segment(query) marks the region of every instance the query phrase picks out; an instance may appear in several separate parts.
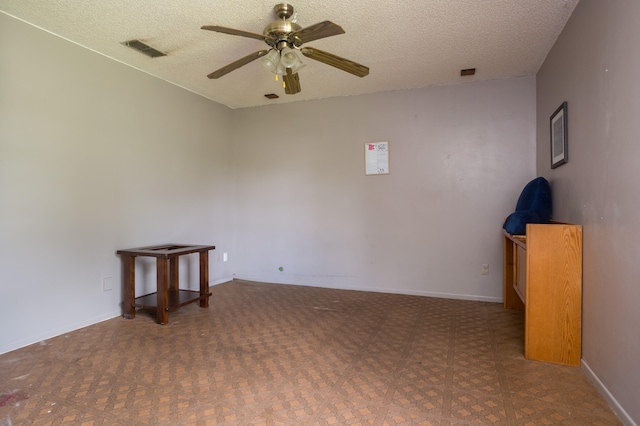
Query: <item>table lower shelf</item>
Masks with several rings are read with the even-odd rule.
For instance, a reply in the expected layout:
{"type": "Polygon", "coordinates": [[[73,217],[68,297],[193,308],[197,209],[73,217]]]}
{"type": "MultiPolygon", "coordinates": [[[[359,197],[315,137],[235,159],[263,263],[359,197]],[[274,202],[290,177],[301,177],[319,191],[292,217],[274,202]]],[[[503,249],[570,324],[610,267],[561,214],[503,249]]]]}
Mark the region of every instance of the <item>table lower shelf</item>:
{"type": "MultiPolygon", "coordinates": [[[[170,311],[174,310],[191,303],[206,299],[213,294],[210,292],[202,296],[199,291],[183,290],[168,290],[168,306],[167,310],[170,311]]],[[[143,296],[137,297],[133,306],[136,308],[149,309],[157,309],[157,294],[156,292],[143,296]]]]}

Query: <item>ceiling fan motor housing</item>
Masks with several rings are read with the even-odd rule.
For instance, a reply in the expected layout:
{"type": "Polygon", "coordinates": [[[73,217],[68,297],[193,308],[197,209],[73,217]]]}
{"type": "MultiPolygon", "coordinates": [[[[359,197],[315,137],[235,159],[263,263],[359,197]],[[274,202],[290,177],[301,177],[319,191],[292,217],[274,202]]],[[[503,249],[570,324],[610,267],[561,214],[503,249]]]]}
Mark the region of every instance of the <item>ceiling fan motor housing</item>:
{"type": "Polygon", "coordinates": [[[271,46],[280,50],[285,47],[293,47],[296,43],[296,41],[290,38],[296,39],[289,36],[302,28],[300,25],[284,20],[282,21],[276,21],[271,23],[266,26],[263,32],[264,36],[269,36],[265,41],[271,46]]]}

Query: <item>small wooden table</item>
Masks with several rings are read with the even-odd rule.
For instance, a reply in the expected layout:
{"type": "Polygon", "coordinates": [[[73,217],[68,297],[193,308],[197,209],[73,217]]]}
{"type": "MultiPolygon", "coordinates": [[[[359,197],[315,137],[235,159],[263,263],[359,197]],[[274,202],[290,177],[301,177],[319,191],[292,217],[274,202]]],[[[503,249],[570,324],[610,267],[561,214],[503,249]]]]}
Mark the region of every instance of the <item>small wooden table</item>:
{"type": "Polygon", "coordinates": [[[208,308],[210,294],[208,283],[208,252],[216,246],[179,244],[165,244],[131,249],[119,250],[115,253],[122,256],[124,281],[123,298],[123,317],[130,319],[135,318],[135,308],[155,309],[158,324],[168,324],[168,312],[190,303],[199,301],[202,308],[208,308]],[[137,256],[146,257],[155,257],[157,270],[157,292],[135,298],[135,260],[137,256]],[[179,256],[185,255],[199,252],[200,272],[200,291],[179,290],[179,256]]]}

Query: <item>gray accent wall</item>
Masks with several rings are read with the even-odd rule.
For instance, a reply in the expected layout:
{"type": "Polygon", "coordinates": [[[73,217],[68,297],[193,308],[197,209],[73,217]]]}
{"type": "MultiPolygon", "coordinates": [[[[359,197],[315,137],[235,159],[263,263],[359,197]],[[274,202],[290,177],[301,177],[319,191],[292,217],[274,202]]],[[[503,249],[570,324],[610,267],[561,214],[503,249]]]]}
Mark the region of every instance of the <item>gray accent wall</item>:
{"type": "Polygon", "coordinates": [[[626,423],[631,424],[640,422],[640,145],[640,79],[640,51],[637,44],[640,39],[640,2],[581,0],[537,76],[537,171],[552,183],[555,220],[583,224],[583,365],[626,423]],[[568,163],[551,170],[549,156],[549,117],[563,101],[568,101],[568,163]]]}

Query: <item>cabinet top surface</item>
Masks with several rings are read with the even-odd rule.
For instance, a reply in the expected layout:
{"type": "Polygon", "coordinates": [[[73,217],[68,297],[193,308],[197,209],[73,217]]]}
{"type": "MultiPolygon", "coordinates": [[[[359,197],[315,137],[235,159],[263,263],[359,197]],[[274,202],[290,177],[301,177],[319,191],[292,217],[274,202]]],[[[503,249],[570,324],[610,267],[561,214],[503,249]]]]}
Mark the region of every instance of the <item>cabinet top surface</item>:
{"type": "Polygon", "coordinates": [[[522,235],[510,234],[504,230],[503,229],[503,234],[509,239],[513,241],[517,244],[524,246],[526,245],[526,235],[522,235]]]}
{"type": "MultiPolygon", "coordinates": [[[[571,224],[559,222],[550,222],[552,223],[540,224],[527,224],[527,234],[530,233],[535,237],[545,230],[548,231],[555,230],[554,231],[562,232],[571,229],[577,230],[578,234],[581,234],[582,230],[582,225],[571,224]]],[[[526,248],[527,242],[527,235],[522,235],[510,234],[503,229],[503,233],[506,238],[512,241],[516,244],[526,248]]]]}

